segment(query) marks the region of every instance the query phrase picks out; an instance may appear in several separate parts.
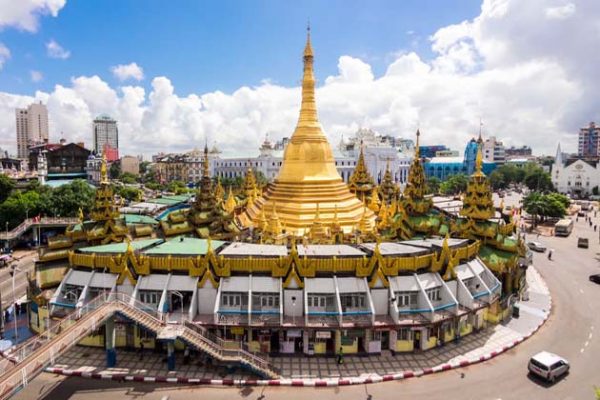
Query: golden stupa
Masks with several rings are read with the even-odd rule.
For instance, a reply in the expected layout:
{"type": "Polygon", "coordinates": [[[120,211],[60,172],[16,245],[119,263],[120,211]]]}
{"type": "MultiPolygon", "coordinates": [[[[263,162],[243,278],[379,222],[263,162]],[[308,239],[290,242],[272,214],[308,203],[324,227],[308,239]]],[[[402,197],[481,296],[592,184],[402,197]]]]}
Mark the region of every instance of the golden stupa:
{"type": "Polygon", "coordinates": [[[315,96],[315,81],[313,69],[313,50],[311,45],[309,28],[303,57],[304,67],[302,86],[302,102],[297,126],[285,150],[282,165],[278,176],[262,197],[258,198],[252,206],[248,207],[245,213],[240,219],[243,224],[259,227],[261,218],[271,219],[275,204],[278,217],[285,226],[288,233],[295,235],[309,234],[317,216],[323,225],[330,226],[334,221],[346,233],[351,233],[363,218],[363,213],[367,213],[365,220],[369,225],[369,229],[374,228],[375,216],[371,210],[364,211],[363,203],[352,193],[337,171],[331,147],[318,120],[315,96]]]}

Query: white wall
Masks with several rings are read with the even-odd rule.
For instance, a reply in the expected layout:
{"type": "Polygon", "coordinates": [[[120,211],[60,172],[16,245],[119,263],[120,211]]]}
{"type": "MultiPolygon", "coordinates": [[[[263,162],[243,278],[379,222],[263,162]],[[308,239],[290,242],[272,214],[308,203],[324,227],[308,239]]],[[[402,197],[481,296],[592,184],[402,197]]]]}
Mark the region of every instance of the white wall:
{"type": "Polygon", "coordinates": [[[217,295],[217,289],[210,287],[206,287],[198,289],[198,314],[213,314],[215,304],[217,295]]]}
{"type": "Polygon", "coordinates": [[[371,295],[376,315],[387,315],[388,313],[389,295],[388,297],[389,289],[371,289],[371,295]]]}
{"type": "Polygon", "coordinates": [[[284,290],[284,316],[294,316],[299,317],[303,316],[304,299],[303,290],[291,290],[287,289],[289,290],[284,290]],[[292,297],[296,297],[295,306],[293,304],[292,297]]]}

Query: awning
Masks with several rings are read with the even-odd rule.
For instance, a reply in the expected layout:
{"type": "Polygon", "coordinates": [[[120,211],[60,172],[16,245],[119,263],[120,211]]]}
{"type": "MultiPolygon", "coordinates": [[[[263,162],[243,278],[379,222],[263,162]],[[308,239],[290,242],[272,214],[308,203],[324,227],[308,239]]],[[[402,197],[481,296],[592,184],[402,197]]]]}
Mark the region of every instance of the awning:
{"type": "Polygon", "coordinates": [[[367,291],[368,289],[364,279],[360,278],[350,277],[346,277],[342,278],[337,278],[338,289],[340,293],[362,293],[367,291]]]}
{"type": "Polygon", "coordinates": [[[419,286],[414,276],[410,275],[411,276],[404,276],[390,277],[388,278],[391,288],[393,292],[418,291],[420,290],[419,286]]]}
{"type": "Polygon", "coordinates": [[[305,291],[308,293],[324,293],[333,294],[336,292],[335,288],[335,284],[333,278],[305,278],[305,291]]]}
{"type": "Polygon", "coordinates": [[[65,284],[76,286],[80,286],[83,287],[87,285],[90,279],[91,273],[86,271],[71,270],[66,279],[65,284]]]}
{"type": "Polygon", "coordinates": [[[221,292],[248,292],[250,285],[250,277],[244,277],[238,276],[240,277],[233,277],[223,278],[221,281],[221,292]]]}
{"type": "Polygon", "coordinates": [[[172,275],[169,281],[168,288],[167,290],[172,291],[192,291],[192,292],[196,290],[199,277],[194,277],[179,275],[172,275]]]}
{"type": "Polygon", "coordinates": [[[252,279],[252,292],[269,293],[280,293],[280,278],[263,277],[259,277],[253,276],[252,279]]]}
{"type": "Polygon", "coordinates": [[[97,288],[111,288],[115,286],[118,276],[119,275],[108,273],[100,273],[96,272],[93,277],[90,283],[90,287],[97,288]]]}
{"type": "Polygon", "coordinates": [[[454,270],[456,273],[458,278],[462,281],[474,277],[474,276],[469,267],[467,264],[461,264],[454,268],[454,270]]]}
{"type": "Polygon", "coordinates": [[[138,287],[138,290],[142,290],[161,291],[165,288],[167,281],[168,275],[151,274],[151,275],[141,277],[138,287]]]}

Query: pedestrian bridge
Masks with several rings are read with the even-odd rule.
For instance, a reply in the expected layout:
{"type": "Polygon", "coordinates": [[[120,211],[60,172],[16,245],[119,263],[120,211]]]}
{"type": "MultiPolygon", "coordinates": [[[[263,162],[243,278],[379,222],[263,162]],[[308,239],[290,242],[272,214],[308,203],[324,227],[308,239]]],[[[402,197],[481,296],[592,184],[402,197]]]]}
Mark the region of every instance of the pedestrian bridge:
{"type": "Polygon", "coordinates": [[[100,295],[65,317],[47,331],[31,339],[15,349],[6,357],[10,362],[5,359],[0,365],[3,369],[0,373],[0,399],[7,399],[25,386],[48,366],[54,364],[57,358],[103,324],[116,315],[124,317],[156,333],[157,338],[164,340],[178,339],[213,358],[222,362],[240,364],[263,378],[279,378],[279,373],[269,362],[267,356],[249,352],[248,350],[226,348],[224,341],[200,327],[189,322],[174,324],[167,324],[158,312],[142,311],[144,305],[128,295],[121,293],[112,293],[104,295],[100,295]]]}
{"type": "Polygon", "coordinates": [[[43,217],[41,218],[31,218],[25,219],[22,223],[12,230],[7,232],[0,232],[0,241],[9,241],[17,239],[33,227],[63,227],[79,223],[79,218],[65,217],[43,217]]]}

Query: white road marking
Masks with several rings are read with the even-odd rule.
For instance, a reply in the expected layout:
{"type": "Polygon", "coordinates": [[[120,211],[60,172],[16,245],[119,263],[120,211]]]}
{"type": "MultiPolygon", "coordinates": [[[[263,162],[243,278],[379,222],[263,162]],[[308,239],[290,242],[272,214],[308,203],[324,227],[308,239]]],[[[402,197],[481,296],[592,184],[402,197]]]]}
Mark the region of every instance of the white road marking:
{"type": "Polygon", "coordinates": [[[588,337],[588,339],[590,339],[591,341],[593,334],[591,331],[588,337]]]}
{"type": "Polygon", "coordinates": [[[583,348],[581,348],[580,351],[580,353],[583,353],[585,349],[583,348]]]}
{"type": "Polygon", "coordinates": [[[589,345],[589,341],[586,341],[584,345],[584,347],[587,347],[589,345]]]}
{"type": "Polygon", "coordinates": [[[580,293],[582,294],[585,292],[581,289],[579,289],[580,293]]]}

